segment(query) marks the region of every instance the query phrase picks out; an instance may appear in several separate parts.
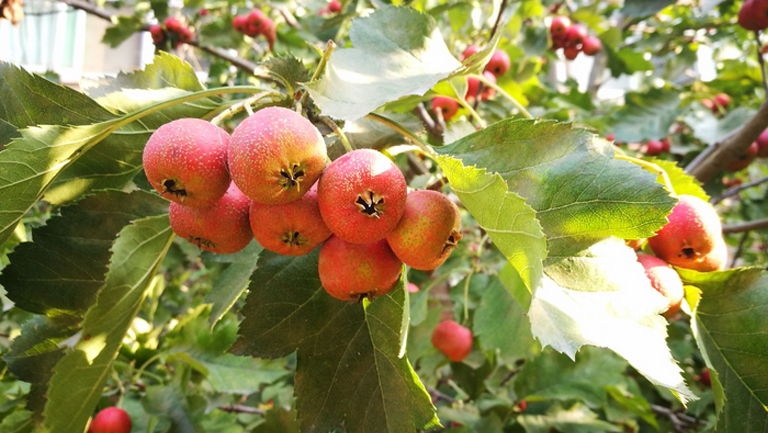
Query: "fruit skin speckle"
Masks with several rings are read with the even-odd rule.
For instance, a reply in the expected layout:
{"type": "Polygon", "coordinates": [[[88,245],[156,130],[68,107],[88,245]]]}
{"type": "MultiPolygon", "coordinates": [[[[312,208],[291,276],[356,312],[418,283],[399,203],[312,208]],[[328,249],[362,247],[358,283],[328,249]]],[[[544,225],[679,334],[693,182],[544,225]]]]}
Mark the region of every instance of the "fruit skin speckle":
{"type": "Polygon", "coordinates": [[[148,140],[143,153],[143,163],[147,179],[159,193],[170,200],[188,207],[201,208],[209,207],[218,201],[229,188],[230,178],[227,168],[227,154],[230,138],[226,131],[208,122],[197,119],[178,119],[162,126],[156,130],[148,140]]]}
{"type": "Polygon", "coordinates": [[[327,156],[325,143],[319,131],[308,120],[291,110],[280,107],[269,107],[258,111],[239,124],[233,133],[228,156],[230,172],[233,180],[244,194],[256,202],[271,204],[288,203],[299,199],[308,191],[317,180],[325,168],[327,156]]]}
{"type": "Polygon", "coordinates": [[[249,212],[250,200],[232,183],[226,194],[213,206],[203,209],[192,208],[175,203],[171,203],[169,213],[170,223],[173,230],[177,235],[205,250],[221,254],[230,254],[244,249],[253,238],[249,223],[249,212]]]}

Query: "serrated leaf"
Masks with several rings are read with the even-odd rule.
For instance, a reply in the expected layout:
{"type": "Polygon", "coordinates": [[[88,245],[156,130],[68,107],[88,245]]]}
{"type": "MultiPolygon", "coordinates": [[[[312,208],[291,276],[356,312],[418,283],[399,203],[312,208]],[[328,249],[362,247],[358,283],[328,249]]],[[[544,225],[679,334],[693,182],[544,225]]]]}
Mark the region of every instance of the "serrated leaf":
{"type": "Polygon", "coordinates": [[[715,392],[716,406],[723,406],[719,412],[717,431],[728,433],[753,431],[755,426],[768,424],[768,374],[765,368],[768,349],[768,273],[756,268],[738,268],[730,271],[703,273],[687,270],[679,270],[684,283],[694,285],[702,290],[701,300],[694,312],[692,326],[697,343],[709,366],[715,370],[724,390],[724,406],[722,394],[715,392]]]}
{"type": "Polygon", "coordinates": [[[382,105],[408,95],[422,95],[438,82],[447,77],[461,65],[451,54],[442,37],[435,20],[430,16],[412,9],[387,6],[379,9],[370,16],[352,19],[349,35],[353,48],[339,49],[332,54],[323,77],[319,80],[310,83],[306,86],[313,100],[327,116],[352,121],[363,117],[382,105]]]}
{"type": "Polygon", "coordinates": [[[67,433],[83,430],[99,399],[124,335],[129,328],[172,241],[175,236],[170,227],[167,215],[144,218],[136,221],[122,230],[112,249],[113,253],[105,283],[98,296],[97,301],[85,315],[82,334],[72,351],[58,362],[49,386],[44,414],[44,425],[53,433],[67,433]]]}
{"type": "Polygon", "coordinates": [[[666,320],[657,314],[666,310],[666,300],[651,287],[642,267],[636,260],[636,254],[619,239],[611,238],[597,244],[580,254],[546,267],[542,285],[534,295],[529,313],[533,335],[545,346],[549,345],[573,359],[581,346],[589,345],[611,349],[625,359],[651,382],[675,390],[683,402],[696,398],[687,387],[666,343],[666,320]]]}
{"type": "Polygon", "coordinates": [[[102,38],[102,43],[112,48],[116,48],[132,36],[141,30],[144,25],[144,17],[137,15],[118,15],[113,22],[114,24],[106,29],[102,38]]]}
{"type": "Polygon", "coordinates": [[[22,410],[13,413],[5,417],[0,424],[0,431],[7,433],[28,433],[32,432],[34,427],[33,420],[33,415],[32,411],[22,410]]]}
{"type": "Polygon", "coordinates": [[[542,275],[543,261],[547,254],[544,236],[534,211],[526,203],[524,199],[509,190],[506,184],[499,175],[488,174],[485,170],[465,166],[460,159],[449,157],[439,157],[438,162],[452,188],[468,211],[475,217],[479,226],[485,230],[498,248],[517,271],[528,289],[532,291],[537,287],[542,275]]]}
{"type": "MultiPolygon", "coordinates": [[[[481,303],[475,311],[473,325],[473,333],[479,340],[480,345],[484,350],[493,349],[499,349],[502,358],[507,364],[512,365],[519,359],[529,357],[536,344],[531,336],[530,323],[523,309],[512,297],[498,278],[493,278],[490,285],[484,290],[481,303]]],[[[517,277],[517,284],[524,286],[523,282],[517,277]]]]}
{"type": "Polygon", "coordinates": [[[205,303],[212,304],[211,311],[209,317],[209,322],[212,327],[229,311],[241,294],[247,289],[251,276],[256,269],[258,257],[263,250],[263,247],[254,241],[242,251],[232,255],[232,262],[219,276],[214,283],[210,293],[206,296],[205,303]]]}
{"type": "Polygon", "coordinates": [[[264,74],[281,83],[287,89],[293,91],[298,87],[299,83],[303,83],[309,81],[310,77],[309,71],[300,59],[292,57],[277,57],[269,59],[259,64],[259,66],[256,70],[256,74],[264,74]]]}
{"type": "Polygon", "coordinates": [[[669,129],[679,114],[680,96],[678,91],[663,89],[653,89],[644,94],[632,93],[626,95],[626,105],[614,114],[615,122],[613,129],[616,141],[625,142],[638,142],[653,139],[663,139],[669,135],[669,129]]]}
{"type": "Polygon", "coordinates": [[[277,364],[229,354],[225,354],[214,357],[195,357],[199,362],[208,369],[207,379],[213,389],[217,392],[248,395],[258,391],[262,385],[269,384],[291,373],[277,364]]]}
{"type": "Polygon", "coordinates": [[[241,325],[239,341],[231,349],[236,353],[262,357],[284,356],[298,349],[298,360],[295,391],[302,432],[327,432],[343,423],[349,433],[400,433],[405,431],[429,429],[438,425],[430,398],[405,358],[399,358],[405,295],[402,284],[388,295],[376,299],[365,308],[359,303],[341,302],[330,297],[321,286],[317,270],[318,249],[308,255],[300,257],[288,257],[266,252],[261,255],[242,314],[246,315],[241,325]]]}
{"type": "Polygon", "coordinates": [[[40,76],[31,74],[20,68],[10,63],[0,62],[0,118],[4,127],[0,131],[0,148],[10,142],[12,138],[20,135],[16,130],[40,124],[83,125],[110,120],[112,115],[87,96],[68,87],[51,82],[40,76]]]}
{"type": "MultiPolygon", "coordinates": [[[[709,195],[705,192],[700,183],[696,178],[688,174],[674,161],[670,161],[658,159],[652,159],[652,162],[657,165],[666,172],[676,195],[691,195],[700,198],[706,202],[710,199],[709,195]]],[[[664,184],[664,179],[658,176],[657,183],[664,184]]]]}
{"type": "Polygon", "coordinates": [[[711,145],[721,141],[734,131],[743,125],[754,116],[755,110],[744,107],[738,107],[726,113],[723,117],[719,119],[708,109],[704,109],[703,105],[694,109],[690,114],[685,117],[685,121],[692,129],[694,136],[706,144],[711,145]]]}
{"type": "Polygon", "coordinates": [[[53,368],[65,353],[65,347],[62,343],[74,335],[79,328],[79,317],[63,316],[55,318],[50,318],[43,316],[37,316],[23,324],[21,334],[13,340],[10,351],[3,358],[8,365],[9,370],[19,379],[29,383],[46,384],[50,378],[53,368]]]}
{"type": "Polygon", "coordinates": [[[22,243],[9,255],[10,263],[0,274],[0,283],[17,307],[36,313],[52,315],[70,314],[79,316],[92,306],[97,292],[103,285],[110,257],[110,249],[117,234],[130,221],[149,216],[167,214],[168,202],[155,194],[139,191],[128,193],[117,191],[104,191],[84,199],[75,204],[62,208],[61,215],[48,221],[47,225],[33,230],[33,242],[22,243]]]}
{"type": "Polygon", "coordinates": [[[520,415],[517,420],[523,427],[527,433],[547,433],[551,432],[553,427],[557,431],[571,433],[616,432],[623,431],[615,426],[599,419],[597,414],[591,411],[587,406],[580,403],[576,403],[567,408],[559,405],[552,406],[545,415],[520,415]]]}
{"type": "Polygon", "coordinates": [[[655,14],[676,1],[672,0],[625,0],[624,5],[621,12],[633,18],[643,18],[655,14]]]}
{"type": "MultiPolygon", "coordinates": [[[[667,222],[666,217],[676,203],[656,181],[655,176],[630,163],[613,159],[613,151],[610,145],[600,140],[595,140],[592,134],[565,124],[508,119],[489,126],[452,144],[436,149],[439,153],[450,155],[461,160],[465,166],[473,165],[499,174],[508,184],[509,190],[523,197],[528,205],[536,211],[536,215],[547,238],[548,262],[572,255],[609,236],[634,239],[651,236],[667,222]]],[[[499,205],[495,202],[488,202],[485,206],[499,205]]]]}

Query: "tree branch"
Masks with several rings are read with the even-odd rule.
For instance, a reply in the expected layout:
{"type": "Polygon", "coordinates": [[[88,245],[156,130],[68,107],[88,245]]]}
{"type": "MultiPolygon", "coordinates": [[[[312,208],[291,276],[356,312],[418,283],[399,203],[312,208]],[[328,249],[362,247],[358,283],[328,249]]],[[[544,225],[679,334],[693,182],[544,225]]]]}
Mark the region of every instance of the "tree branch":
{"type": "Polygon", "coordinates": [[[266,414],[264,410],[247,406],[240,405],[236,405],[232,405],[220,406],[219,409],[227,412],[236,413],[244,413],[262,415],[266,414]]]}
{"type": "Polygon", "coordinates": [[[502,17],[508,2],[507,0],[502,0],[496,20],[492,29],[490,35],[489,39],[492,39],[499,28],[499,26],[502,20],[502,17]]]}
{"type": "Polygon", "coordinates": [[[443,138],[443,133],[442,129],[430,116],[425,107],[423,103],[419,103],[414,109],[414,112],[425,127],[426,130],[436,139],[442,142],[443,138]]]}
{"type": "Polygon", "coordinates": [[[731,225],[724,226],[722,231],[724,234],[731,233],[739,233],[747,231],[755,230],[759,230],[768,228],[768,218],[757,220],[731,225]]]}
{"type": "Polygon", "coordinates": [[[686,169],[688,173],[694,176],[703,183],[707,182],[720,172],[722,169],[731,163],[737,161],[740,157],[768,126],[768,101],[765,101],[760,107],[755,115],[734,134],[706,150],[707,154],[698,164],[690,164],[686,169]]]}
{"type": "Polygon", "coordinates": [[[715,205],[727,198],[738,194],[742,191],[746,189],[760,185],[768,181],[768,176],[760,179],[750,182],[746,184],[731,188],[727,190],[719,197],[711,200],[712,204],[715,205]]]}

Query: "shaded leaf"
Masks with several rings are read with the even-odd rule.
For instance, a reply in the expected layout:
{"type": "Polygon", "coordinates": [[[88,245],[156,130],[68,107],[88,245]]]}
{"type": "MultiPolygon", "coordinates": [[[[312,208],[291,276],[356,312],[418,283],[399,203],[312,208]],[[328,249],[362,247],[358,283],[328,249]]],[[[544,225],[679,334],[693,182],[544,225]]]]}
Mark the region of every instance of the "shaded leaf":
{"type": "Polygon", "coordinates": [[[113,20],[114,24],[106,29],[102,38],[102,43],[112,48],[116,48],[132,36],[141,30],[144,25],[144,17],[137,15],[119,15],[113,20]]]}
{"type": "Polygon", "coordinates": [[[633,18],[643,18],[655,14],[676,1],[672,0],[625,0],[621,12],[633,18]]]}
{"type": "Polygon", "coordinates": [[[622,429],[599,419],[597,414],[593,412],[586,406],[580,403],[576,403],[568,408],[557,405],[553,407],[544,415],[522,415],[518,417],[518,421],[523,427],[527,433],[550,433],[554,427],[557,432],[570,433],[622,432],[622,429]]]}
{"type": "Polygon", "coordinates": [[[705,109],[702,104],[685,117],[685,122],[692,128],[694,136],[708,145],[712,145],[723,140],[731,133],[739,128],[754,116],[755,111],[744,107],[738,107],[728,112],[721,118],[717,118],[709,109],[705,109]]]}
{"type": "Polygon", "coordinates": [[[214,357],[202,357],[193,355],[208,371],[207,380],[216,392],[229,393],[248,395],[258,391],[262,385],[270,384],[291,373],[279,365],[262,361],[247,357],[236,356],[231,354],[225,354],[214,357]]]}
{"type": "Polygon", "coordinates": [[[46,384],[50,378],[54,367],[64,354],[66,347],[62,343],[74,335],[78,331],[79,318],[70,316],[63,316],[56,318],[50,318],[43,316],[38,316],[22,325],[21,334],[13,340],[10,351],[4,357],[10,371],[19,379],[29,383],[46,384]]]}
{"type": "MultiPolygon", "coordinates": [[[[504,287],[498,278],[493,278],[489,286],[484,290],[481,303],[475,311],[473,325],[473,334],[478,337],[480,346],[485,350],[492,349],[498,349],[506,364],[513,365],[516,360],[529,357],[532,353],[532,349],[536,346],[531,333],[530,324],[525,312],[504,287]]],[[[518,276],[516,283],[524,287],[523,283],[518,276]]]]}
{"type": "Polygon", "coordinates": [[[310,78],[309,71],[300,59],[292,57],[274,57],[262,62],[256,70],[256,74],[264,74],[281,83],[286,89],[295,91],[300,83],[308,82],[310,78]]]}
{"type": "Polygon", "coordinates": [[[206,297],[205,302],[212,304],[209,321],[212,328],[231,308],[239,297],[247,288],[250,282],[250,278],[256,268],[258,258],[263,249],[258,243],[254,241],[249,244],[245,249],[238,253],[231,255],[232,262],[219,276],[213,284],[212,289],[206,297]]]}
{"type": "Polygon", "coordinates": [[[679,114],[680,97],[678,91],[662,89],[653,89],[645,94],[635,93],[626,94],[626,105],[616,112],[614,116],[615,122],[613,129],[617,141],[624,142],[639,142],[645,140],[666,138],[669,134],[669,129],[679,114]]]}

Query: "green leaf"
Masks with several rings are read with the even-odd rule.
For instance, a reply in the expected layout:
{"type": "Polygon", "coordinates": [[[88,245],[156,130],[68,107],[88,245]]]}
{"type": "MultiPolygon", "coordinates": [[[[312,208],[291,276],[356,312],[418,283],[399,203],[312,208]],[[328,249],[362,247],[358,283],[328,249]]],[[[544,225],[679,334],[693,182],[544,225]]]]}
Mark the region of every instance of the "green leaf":
{"type": "Polygon", "coordinates": [[[262,62],[256,70],[256,74],[265,75],[280,83],[290,91],[295,91],[300,83],[308,82],[310,78],[309,71],[300,59],[293,57],[275,57],[262,62]]]}
{"type": "Polygon", "coordinates": [[[106,29],[102,38],[102,43],[112,48],[116,48],[132,36],[141,30],[144,25],[144,17],[137,15],[118,15],[114,24],[106,29]]]}
{"type": "Polygon", "coordinates": [[[26,382],[45,385],[49,381],[54,367],[64,354],[66,346],[61,343],[74,335],[79,328],[79,318],[71,316],[62,316],[55,318],[50,318],[43,316],[37,316],[23,324],[21,334],[13,340],[10,350],[4,358],[9,370],[18,378],[26,382]]]}
{"type": "Polygon", "coordinates": [[[296,413],[280,407],[275,407],[266,412],[265,417],[265,422],[257,426],[251,433],[299,433],[298,423],[296,421],[296,413]]]}
{"type": "MultiPolygon", "coordinates": [[[[701,273],[681,269],[680,274],[685,283],[702,289],[701,299],[695,311],[692,323],[695,338],[709,366],[715,370],[724,389],[725,404],[719,414],[717,430],[727,433],[753,431],[755,426],[768,424],[768,377],[765,367],[768,354],[768,274],[756,268],[741,268],[723,272],[701,273]]],[[[716,393],[715,397],[722,403],[722,396],[716,393]]]]}
{"type": "Polygon", "coordinates": [[[422,95],[438,82],[447,77],[461,65],[451,54],[442,37],[435,20],[430,16],[409,8],[383,7],[369,16],[352,20],[349,35],[353,48],[339,49],[332,54],[322,78],[306,85],[310,95],[326,116],[352,121],[363,117],[385,103],[410,95],[422,95]]]}
{"type": "Polygon", "coordinates": [[[669,136],[669,129],[679,114],[680,97],[678,91],[662,89],[654,89],[644,94],[636,93],[626,94],[626,105],[615,114],[615,123],[613,129],[616,136],[616,141],[625,142],[638,142],[651,139],[661,139],[669,136]]]}
{"type": "Polygon", "coordinates": [[[658,425],[653,412],[647,400],[641,396],[637,395],[633,395],[626,393],[616,386],[606,386],[605,388],[609,395],[619,403],[623,407],[636,414],[649,424],[658,430],[658,425]]]}
{"type": "MultiPolygon", "coordinates": [[[[651,159],[652,162],[657,165],[666,172],[677,195],[691,195],[708,202],[710,198],[706,193],[699,182],[696,178],[688,174],[674,161],[670,161],[658,159],[651,159]]],[[[664,181],[662,177],[658,177],[657,182],[663,185],[664,181]]]]}
{"type": "Polygon", "coordinates": [[[250,278],[256,269],[259,254],[263,251],[263,247],[254,241],[249,244],[244,250],[235,254],[231,255],[232,262],[219,276],[214,283],[210,293],[206,296],[205,303],[212,304],[209,320],[211,328],[229,311],[240,296],[247,288],[250,282],[250,278]]]}
{"type": "MultiPolygon", "coordinates": [[[[566,124],[509,119],[501,121],[449,145],[437,149],[438,153],[450,155],[461,160],[465,166],[475,165],[488,171],[499,173],[508,184],[509,190],[523,197],[528,205],[533,208],[547,238],[548,256],[550,262],[572,255],[609,236],[634,239],[651,236],[667,222],[666,217],[676,202],[656,181],[655,176],[628,162],[613,159],[612,146],[584,130],[573,128],[566,124]]],[[[483,203],[486,208],[498,207],[499,199],[483,203]]]]}
{"type": "Polygon", "coordinates": [[[262,385],[270,384],[281,378],[291,374],[285,368],[273,362],[271,363],[247,357],[236,356],[231,354],[225,354],[216,357],[192,356],[204,366],[208,371],[207,379],[214,391],[218,392],[248,395],[259,391],[262,385]]]}
{"type": "MultiPolygon", "coordinates": [[[[531,336],[530,323],[525,312],[504,287],[498,278],[493,278],[491,284],[484,290],[481,303],[475,311],[473,325],[473,334],[478,337],[480,346],[485,350],[492,349],[498,349],[506,364],[513,365],[516,360],[529,357],[536,344],[531,336]]],[[[524,286],[523,281],[517,278],[517,284],[524,286]]]]}
{"type": "MultiPolygon", "coordinates": [[[[170,421],[170,428],[167,433],[205,433],[200,424],[204,416],[206,407],[206,400],[196,396],[188,397],[182,392],[178,383],[167,385],[160,385],[147,387],[145,396],[142,400],[142,405],[148,413],[162,419],[170,421]]],[[[178,382],[179,378],[174,379],[178,382]]]]}
{"type": "Polygon", "coordinates": [[[112,115],[87,96],[68,87],[51,82],[40,76],[31,74],[12,64],[0,62],[0,98],[3,102],[0,106],[0,124],[5,125],[0,131],[0,149],[10,142],[12,138],[20,135],[16,130],[37,125],[83,125],[110,120],[112,115]]]}
{"type": "Polygon", "coordinates": [[[66,433],[83,430],[94,408],[101,396],[102,390],[124,336],[129,328],[150,288],[154,277],[175,235],[170,228],[167,215],[146,218],[136,221],[122,230],[112,249],[113,253],[105,283],[98,296],[97,301],[85,315],[82,334],[72,351],[58,362],[48,390],[44,424],[52,433],[66,433]]]}
{"type": "Polygon", "coordinates": [[[13,413],[5,417],[0,424],[0,431],[7,433],[31,433],[34,427],[33,420],[33,412],[22,410],[13,413]]]}
{"type": "Polygon", "coordinates": [[[598,415],[590,410],[588,407],[580,403],[574,403],[572,406],[567,408],[559,405],[552,406],[545,415],[520,415],[517,420],[523,427],[527,433],[548,433],[554,430],[559,432],[570,433],[622,432],[623,430],[613,425],[598,419],[598,415]]]}
{"type": "Polygon", "coordinates": [[[730,134],[743,125],[754,116],[755,110],[749,109],[745,107],[738,107],[728,112],[720,119],[715,116],[709,109],[705,109],[701,106],[696,108],[695,110],[685,117],[685,122],[692,128],[694,136],[703,142],[712,145],[723,140],[730,134]]]}
{"type": "Polygon", "coordinates": [[[673,0],[625,0],[624,6],[621,10],[621,12],[633,18],[643,18],[655,14],[676,1],[673,0]]]}
{"type": "Polygon", "coordinates": [[[586,345],[609,348],[625,359],[651,382],[669,388],[677,393],[683,403],[696,398],[687,387],[666,343],[666,320],[657,314],[666,310],[667,301],[652,288],[633,250],[625,246],[622,240],[611,238],[597,244],[577,255],[546,267],[542,286],[535,292],[529,312],[532,333],[545,346],[549,345],[573,359],[581,346],[586,345]]]}
{"type": "MultiPolygon", "coordinates": [[[[517,271],[528,289],[532,291],[538,286],[542,273],[543,261],[547,254],[545,239],[535,213],[520,196],[508,190],[507,185],[500,176],[487,173],[484,169],[465,166],[460,159],[442,156],[437,160],[453,190],[466,208],[475,218],[480,227],[488,234],[495,244],[517,271]]],[[[465,143],[463,139],[456,143],[465,143]]]]}
{"type": "Polygon", "coordinates": [[[514,387],[518,398],[533,401],[548,399],[567,401],[572,400],[582,400],[591,407],[601,407],[607,403],[608,396],[604,386],[620,384],[623,380],[623,374],[627,366],[626,362],[609,352],[602,349],[592,348],[586,348],[579,352],[575,362],[566,356],[551,350],[544,350],[531,361],[526,362],[515,379],[514,387]]]}
{"type": "Polygon", "coordinates": [[[18,307],[36,313],[52,315],[68,314],[81,315],[93,304],[97,291],[103,286],[111,248],[117,233],[132,220],[168,213],[168,202],[155,194],[139,191],[128,193],[117,191],[104,191],[84,199],[75,204],[62,208],[60,216],[51,218],[45,226],[34,229],[32,233],[34,241],[20,244],[9,257],[11,263],[1,272],[0,283],[6,289],[8,298],[18,307]]]}
{"type": "Polygon", "coordinates": [[[245,317],[241,325],[240,338],[232,349],[236,353],[269,358],[286,355],[298,349],[298,360],[295,391],[302,432],[327,432],[343,423],[350,433],[400,432],[429,429],[438,425],[430,399],[405,357],[399,358],[405,295],[402,284],[388,295],[376,299],[366,307],[357,303],[341,302],[330,297],[321,286],[317,271],[318,249],[308,255],[300,257],[281,256],[266,252],[261,255],[250,289],[250,293],[242,310],[245,317]]]}

